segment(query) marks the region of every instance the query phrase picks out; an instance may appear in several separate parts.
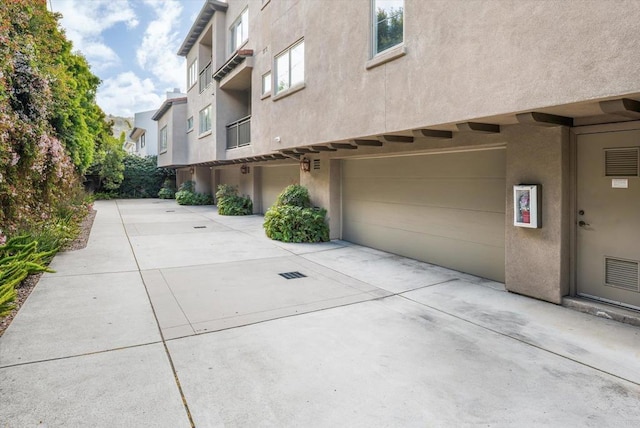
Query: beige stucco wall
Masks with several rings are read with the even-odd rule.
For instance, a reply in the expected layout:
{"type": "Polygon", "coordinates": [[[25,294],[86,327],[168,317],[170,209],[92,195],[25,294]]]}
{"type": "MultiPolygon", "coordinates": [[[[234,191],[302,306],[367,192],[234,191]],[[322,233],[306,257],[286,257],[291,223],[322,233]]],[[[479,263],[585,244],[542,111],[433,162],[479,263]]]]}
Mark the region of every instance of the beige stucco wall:
{"type": "Polygon", "coordinates": [[[341,199],[340,195],[341,187],[340,181],[341,177],[341,161],[338,159],[331,159],[327,156],[316,155],[311,161],[311,171],[307,172],[300,171],[300,184],[308,188],[312,205],[327,209],[327,219],[330,229],[330,239],[341,239],[341,199]],[[313,159],[320,159],[320,170],[314,170],[313,168],[313,159]]]}
{"type": "Polygon", "coordinates": [[[507,128],[504,132],[508,139],[507,151],[505,244],[506,288],[510,291],[534,297],[555,303],[561,303],[561,298],[569,293],[570,185],[570,156],[569,129],[562,127],[549,128],[515,126],[507,128]],[[542,229],[527,229],[513,226],[513,186],[519,184],[542,184],[542,229]]]}

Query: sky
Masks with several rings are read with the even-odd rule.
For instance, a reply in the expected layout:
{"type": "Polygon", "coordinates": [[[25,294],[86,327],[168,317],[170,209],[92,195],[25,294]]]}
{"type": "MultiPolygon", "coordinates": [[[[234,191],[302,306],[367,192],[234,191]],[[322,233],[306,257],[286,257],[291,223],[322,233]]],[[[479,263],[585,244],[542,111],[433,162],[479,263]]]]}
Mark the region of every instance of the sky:
{"type": "Polygon", "coordinates": [[[184,58],[176,54],[203,5],[205,0],[48,0],[49,10],[63,14],[60,24],[73,44],[74,51],[83,54],[90,64],[92,72],[102,80],[97,92],[97,103],[107,114],[130,117],[136,112],[158,109],[164,100],[166,92],[178,88],[184,92],[186,85],[186,69],[184,58]]]}

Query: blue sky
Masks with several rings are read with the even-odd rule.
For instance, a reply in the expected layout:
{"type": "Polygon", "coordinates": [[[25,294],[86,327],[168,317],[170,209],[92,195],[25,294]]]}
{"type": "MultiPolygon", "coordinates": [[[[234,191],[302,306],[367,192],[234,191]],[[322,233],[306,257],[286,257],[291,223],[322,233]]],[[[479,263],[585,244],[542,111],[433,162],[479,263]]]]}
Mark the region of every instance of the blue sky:
{"type": "Polygon", "coordinates": [[[102,81],[97,94],[97,102],[106,113],[121,116],[132,116],[134,112],[157,109],[165,98],[165,92],[176,87],[185,90],[186,69],[183,58],[175,55],[205,1],[202,0],[48,0],[50,9],[63,15],[61,25],[74,45],[74,50],[83,54],[89,62],[92,70],[102,81]]]}

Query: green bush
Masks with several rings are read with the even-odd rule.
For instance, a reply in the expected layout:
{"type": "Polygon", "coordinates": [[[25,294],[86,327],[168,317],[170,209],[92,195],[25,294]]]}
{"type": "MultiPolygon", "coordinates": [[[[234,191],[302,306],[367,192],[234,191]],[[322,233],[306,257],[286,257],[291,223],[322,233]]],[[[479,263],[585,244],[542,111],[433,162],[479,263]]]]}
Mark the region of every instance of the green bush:
{"type": "Polygon", "coordinates": [[[157,167],[157,157],[153,156],[145,157],[141,157],[134,155],[127,155],[124,159],[124,170],[123,174],[124,178],[117,191],[118,197],[123,198],[145,198],[156,197],[166,179],[169,179],[176,174],[171,170],[157,167]]]}
{"type": "Polygon", "coordinates": [[[294,184],[286,187],[281,193],[278,197],[275,204],[281,206],[296,206],[304,208],[308,208],[311,207],[310,197],[307,188],[298,184],[294,184]]]}
{"type": "Polygon", "coordinates": [[[280,241],[287,242],[302,243],[325,242],[329,240],[329,229],[325,221],[326,209],[307,208],[285,205],[274,205],[266,212],[264,226],[266,234],[269,238],[280,241]]]}
{"type": "Polygon", "coordinates": [[[218,209],[218,213],[221,215],[233,216],[246,215],[251,215],[253,212],[253,205],[251,199],[245,196],[239,196],[237,193],[237,189],[233,186],[225,184],[220,184],[217,189],[216,196],[218,209]]]}
{"type": "Polygon", "coordinates": [[[158,193],[158,197],[161,199],[174,199],[175,197],[175,192],[173,189],[166,187],[162,187],[158,193]]]}
{"type": "Polygon", "coordinates": [[[180,205],[212,205],[214,202],[212,196],[208,194],[191,192],[185,191],[178,191],[175,195],[176,202],[180,205]]]}
{"type": "Polygon", "coordinates": [[[305,187],[298,185],[290,185],[279,195],[274,205],[268,209],[265,215],[264,227],[267,236],[272,239],[287,242],[301,243],[306,242],[325,242],[329,240],[329,229],[325,219],[327,210],[318,208],[312,208],[308,191],[305,187]]]}

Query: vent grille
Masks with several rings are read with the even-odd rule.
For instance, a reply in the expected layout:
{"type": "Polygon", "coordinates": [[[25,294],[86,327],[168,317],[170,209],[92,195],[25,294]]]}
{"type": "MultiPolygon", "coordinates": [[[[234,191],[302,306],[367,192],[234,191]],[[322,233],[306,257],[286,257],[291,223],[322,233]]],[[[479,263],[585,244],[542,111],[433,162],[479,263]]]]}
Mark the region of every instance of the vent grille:
{"type": "Polygon", "coordinates": [[[307,276],[299,272],[295,271],[296,272],[291,272],[281,273],[277,274],[286,279],[288,279],[303,278],[307,276]]]}
{"type": "Polygon", "coordinates": [[[605,176],[639,176],[639,148],[626,148],[624,149],[609,149],[605,150],[605,176]]]}
{"type": "Polygon", "coordinates": [[[320,170],[320,159],[314,159],[313,162],[313,169],[316,170],[320,170]]]}
{"type": "Polygon", "coordinates": [[[625,289],[638,292],[639,291],[639,262],[635,261],[631,261],[612,258],[605,258],[605,281],[606,285],[625,289]]]}

